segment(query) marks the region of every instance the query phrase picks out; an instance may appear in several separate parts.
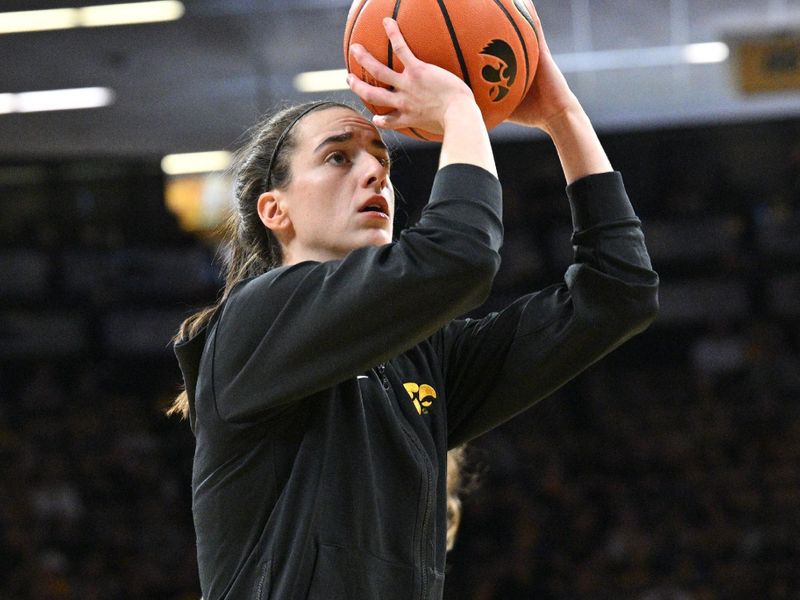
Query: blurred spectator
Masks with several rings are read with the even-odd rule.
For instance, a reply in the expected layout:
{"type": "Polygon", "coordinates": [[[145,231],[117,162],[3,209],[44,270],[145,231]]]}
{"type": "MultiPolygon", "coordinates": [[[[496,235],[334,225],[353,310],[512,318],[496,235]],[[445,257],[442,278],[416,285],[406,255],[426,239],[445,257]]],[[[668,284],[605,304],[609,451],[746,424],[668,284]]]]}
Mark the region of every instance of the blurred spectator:
{"type": "Polygon", "coordinates": [[[732,325],[728,321],[716,320],[709,324],[709,328],[706,333],[697,338],[690,351],[691,362],[701,394],[709,388],[715,387],[719,379],[739,373],[745,368],[747,356],[747,340],[744,336],[733,331],[732,325]]]}

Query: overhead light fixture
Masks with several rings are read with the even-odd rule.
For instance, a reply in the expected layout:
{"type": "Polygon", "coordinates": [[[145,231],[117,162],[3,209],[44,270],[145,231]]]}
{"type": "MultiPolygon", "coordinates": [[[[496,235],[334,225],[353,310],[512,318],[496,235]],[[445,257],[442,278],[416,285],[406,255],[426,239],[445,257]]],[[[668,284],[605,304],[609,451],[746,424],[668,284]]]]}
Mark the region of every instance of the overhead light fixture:
{"type": "Polygon", "coordinates": [[[78,9],[69,8],[51,9],[0,13],[0,34],[20,32],[52,30],[72,28],[79,26],[78,9]]]}
{"type": "Polygon", "coordinates": [[[301,92],[316,92],[348,89],[349,87],[346,82],[347,69],[333,69],[335,70],[312,71],[300,73],[294,78],[293,83],[296,89],[301,92]]]}
{"type": "Polygon", "coordinates": [[[80,13],[81,27],[94,27],[159,22],[176,20],[181,18],[185,11],[184,6],[180,1],[165,0],[159,1],[89,6],[79,9],[80,13]]]}
{"type": "Polygon", "coordinates": [[[0,13],[0,34],[66,29],[80,27],[93,27],[148,23],[170,21],[180,19],[186,11],[183,3],[177,0],[158,0],[156,1],[113,4],[71,8],[37,10],[0,13]]]}
{"type": "MultiPolygon", "coordinates": [[[[563,73],[569,73],[679,65],[684,64],[704,64],[725,62],[729,56],[729,47],[723,42],[689,44],[680,46],[667,46],[570,53],[553,56],[563,73]]],[[[345,69],[303,72],[293,78],[294,88],[300,92],[320,92],[349,89],[345,79],[347,74],[345,69]]]]}
{"type": "Polygon", "coordinates": [[[161,167],[163,172],[168,175],[181,175],[195,173],[207,173],[219,171],[225,171],[231,165],[232,159],[232,153],[225,151],[212,151],[208,152],[203,152],[176,154],[172,154],[164,156],[161,162],[161,167]]]}
{"type": "Polygon", "coordinates": [[[724,62],[730,55],[730,50],[728,45],[722,42],[710,42],[708,43],[699,43],[686,45],[683,49],[683,57],[686,62],[692,64],[703,64],[724,62]]]}
{"type": "Polygon", "coordinates": [[[77,88],[0,94],[0,114],[9,113],[23,113],[98,108],[114,103],[115,95],[112,89],[101,87],[91,87],[89,88],[77,88]]]}
{"type": "Polygon", "coordinates": [[[15,104],[14,99],[14,95],[9,93],[0,94],[0,114],[5,114],[15,112],[14,109],[15,104]]]}
{"type": "Polygon", "coordinates": [[[704,64],[724,62],[729,56],[728,46],[722,42],[711,42],[672,46],[664,46],[572,53],[555,56],[555,60],[564,73],[569,73],[656,67],[686,64],[704,64]]]}

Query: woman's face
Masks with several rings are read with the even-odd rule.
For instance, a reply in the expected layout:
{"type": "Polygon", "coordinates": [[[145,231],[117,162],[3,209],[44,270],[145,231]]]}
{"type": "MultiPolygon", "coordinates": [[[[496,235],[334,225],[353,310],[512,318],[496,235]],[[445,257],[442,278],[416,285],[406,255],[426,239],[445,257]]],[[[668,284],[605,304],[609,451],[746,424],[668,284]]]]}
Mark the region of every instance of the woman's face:
{"type": "Polygon", "coordinates": [[[342,107],[333,107],[314,111],[303,117],[295,126],[295,146],[290,161],[291,176],[289,185],[285,189],[271,191],[286,217],[281,230],[276,232],[284,248],[284,264],[291,264],[305,260],[321,261],[342,258],[352,250],[369,245],[382,245],[391,242],[394,210],[394,193],[389,178],[389,154],[376,127],[353,110],[342,107]]]}

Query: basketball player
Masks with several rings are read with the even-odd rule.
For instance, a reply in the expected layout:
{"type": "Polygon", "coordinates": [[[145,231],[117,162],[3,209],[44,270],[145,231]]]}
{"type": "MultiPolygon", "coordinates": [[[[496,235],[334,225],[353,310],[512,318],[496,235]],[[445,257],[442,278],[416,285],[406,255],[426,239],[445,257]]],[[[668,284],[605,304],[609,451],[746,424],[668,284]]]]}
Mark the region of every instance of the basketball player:
{"type": "Polygon", "coordinates": [[[238,162],[237,211],[222,301],[185,321],[177,337],[176,350],[187,388],[172,409],[189,416],[196,439],[193,479],[193,505],[201,586],[205,599],[380,600],[440,599],[443,594],[447,523],[446,451],[477,437],[535,403],[650,323],[657,309],[657,275],[652,271],[637,217],[588,120],[549,54],[537,17],[541,56],[532,91],[512,117],[515,122],[548,132],[563,164],[574,223],[575,261],[560,284],[519,299],[503,311],[474,321],[456,318],[485,301],[498,267],[502,237],[501,190],[486,129],[469,88],[458,77],[413,57],[394,20],[384,24],[394,52],[406,67],[401,75],[381,65],[361,47],[352,48],[354,58],[393,90],[374,87],[351,75],[348,84],[363,100],[395,110],[370,122],[348,106],[331,102],[309,103],[281,111],[261,125],[238,162]],[[413,127],[443,134],[439,167],[427,206],[418,223],[393,239],[394,193],[390,180],[389,154],[376,127],[413,127]]]}

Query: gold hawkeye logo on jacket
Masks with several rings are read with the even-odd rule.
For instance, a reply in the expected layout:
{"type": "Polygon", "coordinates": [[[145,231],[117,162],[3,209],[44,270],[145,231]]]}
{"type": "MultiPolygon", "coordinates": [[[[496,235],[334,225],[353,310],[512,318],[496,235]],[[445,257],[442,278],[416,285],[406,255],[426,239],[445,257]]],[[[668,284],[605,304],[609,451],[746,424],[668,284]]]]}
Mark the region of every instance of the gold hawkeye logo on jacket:
{"type": "Polygon", "coordinates": [[[437,398],[437,393],[433,387],[427,384],[420,385],[412,382],[407,382],[403,384],[413,403],[419,415],[428,413],[428,408],[432,405],[433,399],[437,398]]]}

